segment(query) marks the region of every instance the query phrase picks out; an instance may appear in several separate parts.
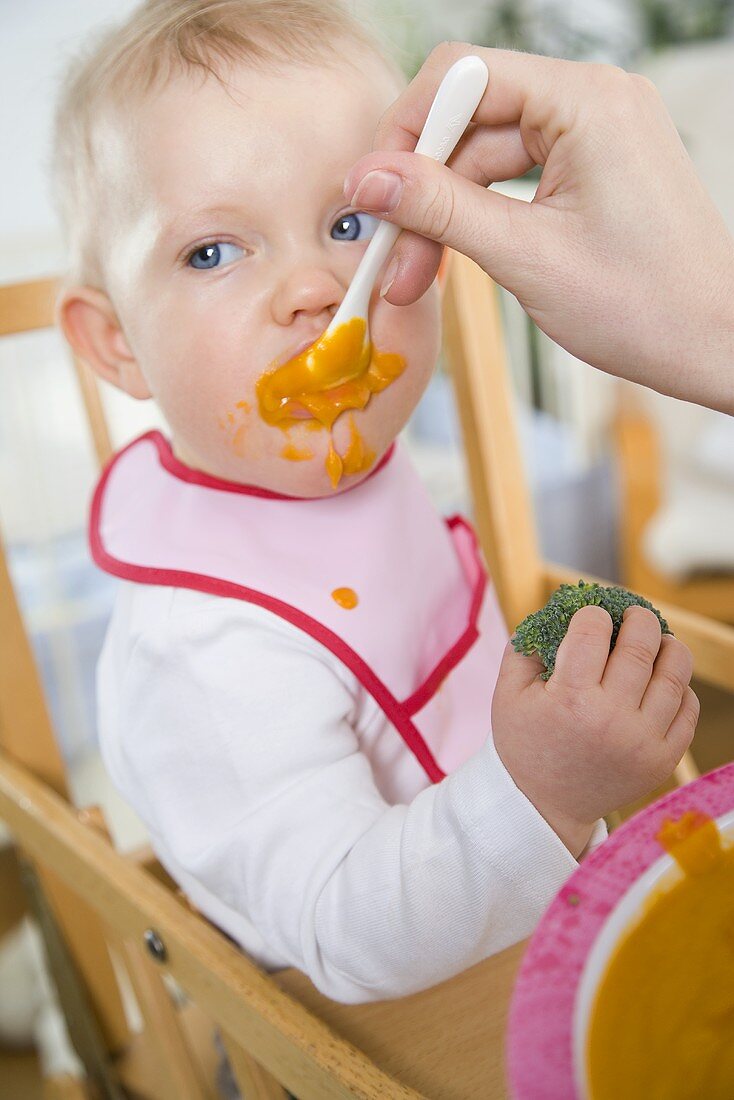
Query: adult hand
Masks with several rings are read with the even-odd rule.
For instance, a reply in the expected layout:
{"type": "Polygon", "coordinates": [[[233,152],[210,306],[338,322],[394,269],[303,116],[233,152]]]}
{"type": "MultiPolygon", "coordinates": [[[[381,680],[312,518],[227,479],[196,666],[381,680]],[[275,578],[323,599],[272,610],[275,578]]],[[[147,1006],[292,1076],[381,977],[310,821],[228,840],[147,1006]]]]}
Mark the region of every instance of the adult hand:
{"type": "Polygon", "coordinates": [[[544,666],[537,657],[522,656],[507,644],[492,703],[492,728],[496,749],[510,775],[576,857],[588,841],[595,820],[652,792],[670,776],[693,738],[700,707],[690,685],[693,658],[687,646],[671,635],[662,635],[659,620],[649,609],[634,607],[626,609],[613,652],[609,652],[613,623],[605,609],[593,605],[576,611],[558,651],[554,672],[547,682],[539,678],[544,666]]]}
{"type": "Polygon", "coordinates": [[[734,242],[697,175],[657,91],[647,79],[610,66],[580,63],[446,42],[433,51],[414,80],[382,118],[371,153],[356,163],[345,180],[345,196],[357,208],[375,213],[409,231],[400,236],[383,285],[387,302],[409,304],[426,291],[437,271],[443,244],[474,259],[493,279],[513,293],[542,330],[576,356],[612,374],[628,378],[675,396],[734,413],[734,242]],[[439,83],[451,63],[471,52],[485,59],[490,72],[489,85],[469,127],[446,167],[412,152],[439,83]],[[491,182],[519,177],[534,165],[542,165],[542,175],[532,204],[486,189],[491,182]]]}

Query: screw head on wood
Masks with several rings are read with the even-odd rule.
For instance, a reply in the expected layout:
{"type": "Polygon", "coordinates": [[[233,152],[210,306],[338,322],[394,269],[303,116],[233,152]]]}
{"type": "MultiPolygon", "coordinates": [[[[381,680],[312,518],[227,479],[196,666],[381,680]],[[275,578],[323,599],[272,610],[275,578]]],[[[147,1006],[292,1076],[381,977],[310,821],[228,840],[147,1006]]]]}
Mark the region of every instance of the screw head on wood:
{"type": "Polygon", "coordinates": [[[144,939],[149,952],[157,962],[164,962],[167,957],[167,952],[164,944],[157,932],[153,929],[147,929],[144,933],[144,939]]]}

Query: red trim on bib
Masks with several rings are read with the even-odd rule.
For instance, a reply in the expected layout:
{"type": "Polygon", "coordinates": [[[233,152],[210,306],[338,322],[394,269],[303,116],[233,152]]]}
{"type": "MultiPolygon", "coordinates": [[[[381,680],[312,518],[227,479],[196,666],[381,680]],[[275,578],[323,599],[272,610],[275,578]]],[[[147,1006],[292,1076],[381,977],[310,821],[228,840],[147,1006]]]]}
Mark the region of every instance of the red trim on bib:
{"type": "Polygon", "coordinates": [[[421,735],[400,704],[358,654],[341,639],[316,620],[294,607],[265,594],[228,581],[189,572],[133,565],[112,557],[104,548],[101,541],[99,524],[104,488],[116,460],[125,451],[121,451],[107,466],[94,492],[90,520],[90,546],[93,559],[100,568],[120,578],[146,584],[188,588],[215,595],[234,598],[255,604],[273,612],[311,636],[326,647],[348,667],[385,712],[432,782],[438,782],[445,777],[421,735]]]}
{"type": "Polygon", "coordinates": [[[420,711],[433,697],[445,678],[469,650],[479,636],[477,623],[485,592],[487,578],[479,554],[478,542],[474,530],[462,516],[453,516],[445,521],[450,529],[461,527],[469,533],[478,569],[478,574],[473,593],[467,628],[451,649],[442,658],[420,687],[406,700],[401,704],[408,715],[413,715],[420,711]]]}
{"type": "MultiPolygon", "coordinates": [[[[460,526],[469,532],[477,571],[467,627],[461,636],[441,659],[418,689],[405,702],[400,702],[357,652],[324,625],[298,608],[265,593],[219,578],[187,571],[137,565],[125,562],[110,555],[103,546],[100,531],[101,510],[105,487],[115,464],[128,449],[146,439],[154,442],[163,467],[182,480],[213,488],[278,499],[300,500],[304,498],[284,497],[260,489],[219,480],[190,469],[176,459],[167,441],[160,432],[153,430],[137,438],[116,454],[106,466],[94,491],[90,514],[89,537],[92,558],[101,569],[122,579],[145,584],[187,588],[214,595],[238,599],[263,607],[289,622],[324,646],[346,665],[383,710],[432,782],[439,782],[445,775],[412,719],[431,699],[449,673],[468,651],[478,637],[477,621],[485,593],[487,580],[474,531],[465,520],[457,516],[445,521],[451,529],[460,526]]],[[[394,452],[394,443],[369,477],[383,467],[394,452]]]]}

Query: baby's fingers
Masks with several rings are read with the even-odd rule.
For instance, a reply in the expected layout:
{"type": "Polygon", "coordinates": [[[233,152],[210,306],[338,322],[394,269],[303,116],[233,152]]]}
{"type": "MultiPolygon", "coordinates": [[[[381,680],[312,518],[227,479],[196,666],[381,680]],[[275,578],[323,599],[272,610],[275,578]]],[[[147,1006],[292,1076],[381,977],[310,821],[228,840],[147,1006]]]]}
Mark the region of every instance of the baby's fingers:
{"type": "Polygon", "coordinates": [[[613,626],[611,617],[605,609],[591,604],[580,609],[571,618],[567,632],[557,651],[554,674],[548,682],[548,690],[552,693],[562,691],[572,694],[599,685],[607,662],[613,626]]]}
{"type": "Polygon", "coordinates": [[[692,654],[686,645],[669,634],[661,637],[660,649],[654,665],[651,678],[640,704],[640,709],[646,718],[648,727],[658,732],[661,738],[665,737],[679,710],[689,684],[693,668],[692,654]]]}
{"type": "Polygon", "coordinates": [[[659,652],[661,641],[661,630],[659,621],[652,611],[639,606],[632,606],[626,609],[614,649],[610,655],[602,681],[602,686],[616,704],[628,710],[639,708],[652,677],[654,664],[659,652]]]}
{"type": "Polygon", "coordinates": [[[678,712],[666,733],[665,740],[670,749],[672,757],[677,764],[689,747],[693,739],[700,712],[700,702],[691,688],[687,686],[678,712]]]}

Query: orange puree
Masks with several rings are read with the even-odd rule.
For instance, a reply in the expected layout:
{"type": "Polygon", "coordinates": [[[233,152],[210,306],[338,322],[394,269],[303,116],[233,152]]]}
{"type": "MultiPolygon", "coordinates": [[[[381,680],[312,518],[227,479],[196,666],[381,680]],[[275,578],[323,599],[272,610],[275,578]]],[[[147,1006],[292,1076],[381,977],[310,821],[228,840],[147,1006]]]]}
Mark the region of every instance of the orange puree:
{"type": "Polygon", "coordinates": [[[342,587],[333,590],[331,594],[336,603],[346,609],[352,609],[358,605],[358,597],[354,590],[348,587],[342,587]]]}
{"type": "MultiPolygon", "coordinates": [[[[353,318],[329,336],[325,334],[307,349],[281,366],[262,375],[256,385],[260,414],[266,422],[285,430],[307,417],[331,432],[334,422],[345,410],[365,408],[372,395],[386,388],[404,371],[406,364],[402,355],[378,352],[370,342],[365,343],[366,321],[361,318],[353,318]]],[[[352,419],[350,444],[343,457],[338,454],[331,438],[326,468],[333,486],[337,486],[342,476],[359,473],[369,468],[376,456],[367,450],[352,419]]]]}
{"type": "Polygon", "coordinates": [[[282,457],[289,459],[291,461],[303,461],[313,458],[313,452],[307,449],[300,449],[291,443],[286,444],[281,453],[282,457]]]}
{"type": "Polygon", "coordinates": [[[684,878],[672,886],[658,885],[647,901],[640,917],[619,943],[600,984],[593,1009],[587,1049],[591,1100],[732,1100],[734,1096],[734,847],[723,847],[716,824],[704,814],[689,812],[678,821],[665,821],[656,837],[684,870],[684,878]]]}

